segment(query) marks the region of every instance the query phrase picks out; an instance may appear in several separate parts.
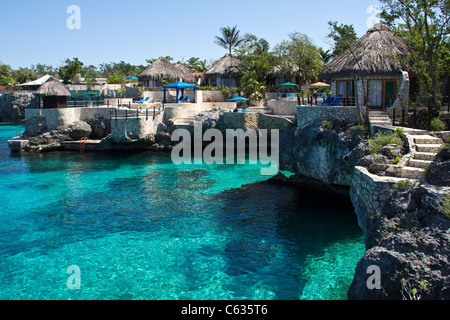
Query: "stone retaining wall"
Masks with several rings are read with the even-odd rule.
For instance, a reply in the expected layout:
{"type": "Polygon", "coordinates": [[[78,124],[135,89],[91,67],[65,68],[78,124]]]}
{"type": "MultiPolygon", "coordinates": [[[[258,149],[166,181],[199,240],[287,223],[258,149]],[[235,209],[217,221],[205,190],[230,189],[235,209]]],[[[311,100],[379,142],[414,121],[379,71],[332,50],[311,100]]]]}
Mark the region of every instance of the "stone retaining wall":
{"type": "Polygon", "coordinates": [[[380,214],[385,202],[390,195],[390,191],[397,182],[407,180],[403,178],[385,177],[370,174],[366,168],[356,166],[354,172],[350,192],[350,196],[355,209],[356,214],[358,218],[358,222],[365,235],[371,225],[371,221],[379,214],[380,214]]]}
{"type": "Polygon", "coordinates": [[[297,106],[297,117],[298,127],[303,127],[315,121],[331,120],[340,119],[344,119],[350,123],[354,122],[358,122],[357,110],[356,107],[325,106],[297,106]]]}
{"type": "Polygon", "coordinates": [[[274,116],[275,115],[296,115],[298,102],[296,101],[276,100],[269,100],[267,103],[268,108],[272,110],[274,116]]]}

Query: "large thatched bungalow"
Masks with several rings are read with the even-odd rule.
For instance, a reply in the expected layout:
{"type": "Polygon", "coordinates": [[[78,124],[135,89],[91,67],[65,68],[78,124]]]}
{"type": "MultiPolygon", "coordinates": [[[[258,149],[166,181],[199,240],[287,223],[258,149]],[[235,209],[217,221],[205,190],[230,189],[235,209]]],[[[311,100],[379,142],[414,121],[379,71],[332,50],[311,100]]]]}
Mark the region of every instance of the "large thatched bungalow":
{"type": "Polygon", "coordinates": [[[192,82],[196,80],[192,77],[192,73],[188,74],[183,70],[169,62],[166,58],[160,57],[155,61],[141,73],[138,77],[140,82],[143,82],[145,87],[154,88],[161,86],[163,83],[161,82],[163,78],[167,78],[171,79],[175,82],[181,81],[186,82],[192,82]]]}
{"type": "Polygon", "coordinates": [[[44,109],[59,109],[67,107],[67,99],[70,95],[70,93],[60,81],[53,77],[50,77],[45,83],[40,86],[36,92],[37,95],[43,96],[43,105],[44,109]]]}
{"type": "Polygon", "coordinates": [[[344,95],[343,104],[351,106],[357,104],[374,109],[385,109],[389,107],[407,108],[409,97],[409,85],[408,66],[401,57],[408,54],[408,49],[404,40],[396,35],[389,27],[377,24],[340,56],[331,61],[318,76],[322,79],[331,81],[333,95],[344,95]]]}
{"type": "Polygon", "coordinates": [[[205,74],[205,80],[207,85],[214,86],[219,86],[232,87],[236,86],[236,76],[239,71],[243,70],[243,63],[237,58],[230,54],[226,54],[226,55],[216,62],[205,74]]]}

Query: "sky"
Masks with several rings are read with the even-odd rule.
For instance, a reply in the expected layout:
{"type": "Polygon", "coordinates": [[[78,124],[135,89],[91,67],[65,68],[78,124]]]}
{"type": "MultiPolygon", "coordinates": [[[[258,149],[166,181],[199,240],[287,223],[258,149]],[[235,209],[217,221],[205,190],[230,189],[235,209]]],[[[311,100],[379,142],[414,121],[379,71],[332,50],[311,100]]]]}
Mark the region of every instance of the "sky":
{"type": "Polygon", "coordinates": [[[242,34],[251,33],[268,41],[272,47],[288,39],[290,33],[299,32],[307,34],[317,46],[328,50],[332,43],[326,36],[329,32],[327,21],[337,21],[341,23],[353,25],[359,37],[363,35],[374,22],[375,11],[371,10],[371,6],[380,6],[379,0],[209,0],[171,1],[137,0],[14,0],[0,2],[0,62],[10,65],[14,69],[42,63],[56,67],[63,65],[66,59],[76,57],[86,65],[124,61],[136,65],[146,65],[146,59],[170,56],[176,61],[187,60],[192,56],[211,62],[220,59],[227,51],[214,43],[214,37],[220,34],[219,28],[237,25],[242,34]],[[67,9],[73,5],[78,6],[79,15],[67,9]]]}

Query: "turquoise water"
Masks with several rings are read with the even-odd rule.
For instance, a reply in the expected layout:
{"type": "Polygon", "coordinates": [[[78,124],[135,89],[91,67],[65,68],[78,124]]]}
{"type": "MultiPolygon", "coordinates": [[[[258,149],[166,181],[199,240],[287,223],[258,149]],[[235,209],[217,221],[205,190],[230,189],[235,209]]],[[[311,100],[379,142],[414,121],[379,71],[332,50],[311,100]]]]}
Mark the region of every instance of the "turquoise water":
{"type": "Polygon", "coordinates": [[[0,299],[284,299],[345,299],[357,262],[365,252],[363,238],[351,206],[335,199],[305,193],[289,187],[274,186],[264,183],[250,184],[268,179],[260,174],[260,166],[210,166],[204,165],[174,166],[168,155],[147,153],[131,154],[59,153],[11,155],[6,142],[22,126],[0,126],[0,299]],[[81,290],[68,290],[67,285],[67,267],[77,265],[80,269],[81,290]]]}

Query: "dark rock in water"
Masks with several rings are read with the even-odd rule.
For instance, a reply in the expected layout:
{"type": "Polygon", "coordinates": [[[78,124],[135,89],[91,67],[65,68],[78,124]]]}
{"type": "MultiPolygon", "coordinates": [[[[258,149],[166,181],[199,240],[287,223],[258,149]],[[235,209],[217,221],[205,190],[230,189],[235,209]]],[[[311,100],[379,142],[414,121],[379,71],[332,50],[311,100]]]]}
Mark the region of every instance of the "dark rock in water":
{"type": "Polygon", "coordinates": [[[348,293],[348,299],[361,299],[365,300],[380,299],[398,300],[416,298],[436,300],[450,299],[450,266],[449,262],[450,242],[450,220],[443,214],[442,201],[444,191],[437,192],[433,186],[397,189],[386,203],[384,209],[371,228],[367,232],[365,241],[367,250],[363,258],[359,262],[355,271],[355,276],[348,293]],[[377,266],[380,271],[380,289],[370,289],[367,284],[372,273],[368,271],[370,266],[377,266]],[[412,288],[420,289],[422,283],[426,285],[412,297],[412,288]]]}
{"type": "Polygon", "coordinates": [[[19,91],[13,93],[0,95],[0,122],[22,122],[25,118],[25,109],[38,109],[38,97],[34,93],[30,92],[23,92],[19,91]]]}
{"type": "Polygon", "coordinates": [[[427,179],[430,184],[441,186],[450,186],[450,149],[442,149],[437,155],[434,161],[430,165],[427,176],[427,179]]]}

